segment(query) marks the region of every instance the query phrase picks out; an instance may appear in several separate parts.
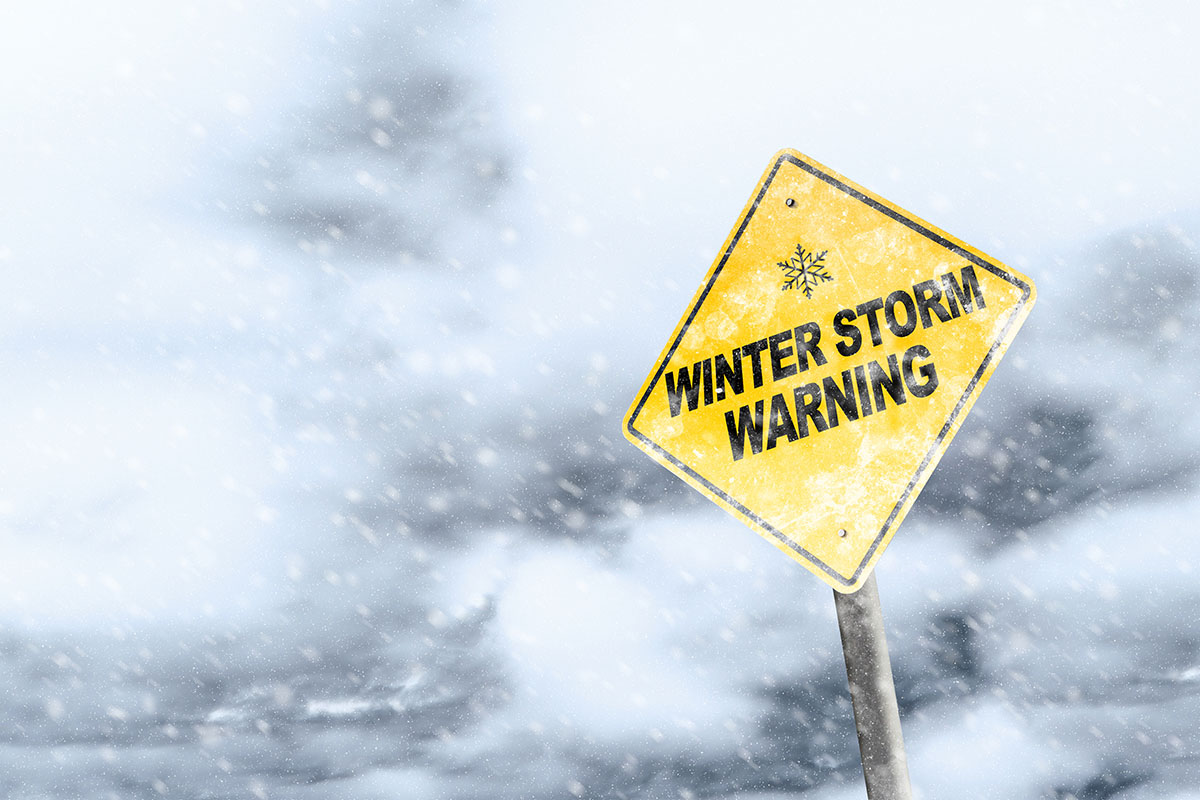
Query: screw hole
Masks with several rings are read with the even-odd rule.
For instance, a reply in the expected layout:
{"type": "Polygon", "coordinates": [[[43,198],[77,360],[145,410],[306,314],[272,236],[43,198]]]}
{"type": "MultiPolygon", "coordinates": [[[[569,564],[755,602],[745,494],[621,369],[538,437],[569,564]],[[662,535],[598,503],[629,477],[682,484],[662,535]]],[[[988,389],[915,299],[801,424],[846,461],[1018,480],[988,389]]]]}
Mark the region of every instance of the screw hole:
{"type": "Polygon", "coordinates": [[[844,538],[847,536],[847,530],[843,528],[842,529],[838,529],[837,534],[839,537],[844,538]]]}
{"type": "Polygon", "coordinates": [[[784,204],[788,207],[793,207],[795,204],[795,200],[792,198],[787,198],[784,204]]]}

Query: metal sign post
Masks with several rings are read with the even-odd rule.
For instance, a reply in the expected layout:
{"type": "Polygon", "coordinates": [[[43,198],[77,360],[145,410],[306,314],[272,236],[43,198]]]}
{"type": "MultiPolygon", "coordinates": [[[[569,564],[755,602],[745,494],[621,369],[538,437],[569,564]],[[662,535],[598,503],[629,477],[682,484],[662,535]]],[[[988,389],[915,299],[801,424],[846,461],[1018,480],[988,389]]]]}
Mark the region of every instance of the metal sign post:
{"type": "MultiPolygon", "coordinates": [[[[627,439],[830,585],[835,597],[869,800],[911,800],[906,761],[877,591],[872,571],[1036,301],[1036,289],[1029,278],[801,153],[785,149],[774,156],[623,419],[627,439]]],[[[679,537],[679,548],[696,546],[688,537],[679,537]]]]}
{"type": "Polygon", "coordinates": [[[835,601],[867,792],[868,800],[911,800],[912,796],[896,697],[876,581],[873,572],[859,590],[851,594],[834,591],[835,601]]]}

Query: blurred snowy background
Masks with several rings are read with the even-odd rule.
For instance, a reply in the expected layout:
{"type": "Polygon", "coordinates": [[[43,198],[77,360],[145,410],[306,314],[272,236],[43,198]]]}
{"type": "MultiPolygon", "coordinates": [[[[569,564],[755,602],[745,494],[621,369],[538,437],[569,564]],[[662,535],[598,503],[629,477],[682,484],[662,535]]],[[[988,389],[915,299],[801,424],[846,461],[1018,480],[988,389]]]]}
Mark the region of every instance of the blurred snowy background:
{"type": "Polygon", "coordinates": [[[1200,368],[1200,149],[1200,73],[1194,4],[835,4],[301,2],[23,4],[5,10],[0,28],[0,375],[0,795],[11,798],[845,798],[864,797],[830,590],[623,441],[618,420],[772,154],[793,146],[1034,277],[1041,301],[878,569],[915,786],[921,798],[1200,799],[1200,368]]]}

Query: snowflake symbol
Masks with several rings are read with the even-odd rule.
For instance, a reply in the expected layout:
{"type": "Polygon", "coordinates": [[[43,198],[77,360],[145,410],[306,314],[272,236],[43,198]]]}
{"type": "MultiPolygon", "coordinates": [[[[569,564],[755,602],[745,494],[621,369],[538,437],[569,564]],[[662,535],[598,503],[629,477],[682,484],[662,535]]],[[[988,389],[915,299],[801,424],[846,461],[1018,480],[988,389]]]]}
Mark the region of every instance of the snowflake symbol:
{"type": "Polygon", "coordinates": [[[780,290],[800,289],[807,299],[811,299],[814,288],[821,282],[829,282],[834,279],[827,271],[824,260],[828,250],[817,253],[805,250],[801,245],[797,243],[795,253],[788,261],[777,262],[777,266],[783,271],[786,279],[780,290]]]}

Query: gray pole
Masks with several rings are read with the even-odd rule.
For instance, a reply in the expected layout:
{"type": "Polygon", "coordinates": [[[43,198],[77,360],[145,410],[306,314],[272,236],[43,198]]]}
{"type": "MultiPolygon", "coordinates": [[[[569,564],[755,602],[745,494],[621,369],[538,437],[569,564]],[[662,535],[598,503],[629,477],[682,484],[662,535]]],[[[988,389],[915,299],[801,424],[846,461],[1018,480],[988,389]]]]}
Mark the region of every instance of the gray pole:
{"type": "Polygon", "coordinates": [[[876,581],[873,573],[856,593],[850,594],[834,592],[838,619],[854,713],[868,800],[911,800],[912,796],[896,697],[876,581]]]}

